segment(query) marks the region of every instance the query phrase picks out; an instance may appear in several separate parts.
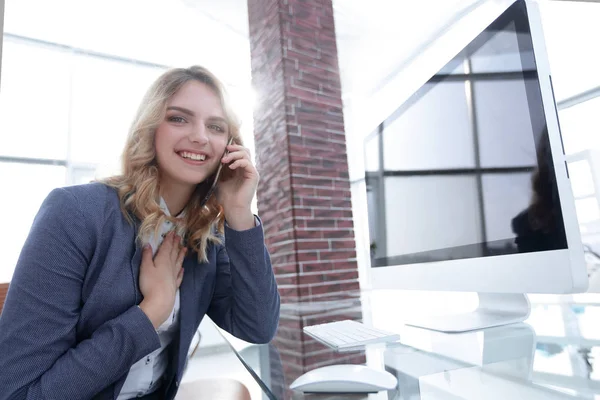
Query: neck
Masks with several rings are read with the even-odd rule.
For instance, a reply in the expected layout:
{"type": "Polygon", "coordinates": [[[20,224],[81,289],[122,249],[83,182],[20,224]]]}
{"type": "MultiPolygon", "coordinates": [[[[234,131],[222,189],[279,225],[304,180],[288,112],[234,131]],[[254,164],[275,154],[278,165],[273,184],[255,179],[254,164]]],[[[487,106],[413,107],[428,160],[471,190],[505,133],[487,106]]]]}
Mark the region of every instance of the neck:
{"type": "Polygon", "coordinates": [[[189,201],[194,191],[195,187],[189,185],[170,182],[161,182],[160,191],[161,196],[164,200],[171,216],[175,217],[181,213],[189,201]]]}

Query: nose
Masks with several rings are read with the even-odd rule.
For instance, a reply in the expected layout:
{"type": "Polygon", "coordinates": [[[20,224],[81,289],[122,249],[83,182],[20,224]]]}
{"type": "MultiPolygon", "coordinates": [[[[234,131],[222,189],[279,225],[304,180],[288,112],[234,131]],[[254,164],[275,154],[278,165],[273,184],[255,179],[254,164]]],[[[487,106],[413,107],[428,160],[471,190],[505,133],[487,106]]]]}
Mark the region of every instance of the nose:
{"type": "Polygon", "coordinates": [[[200,124],[196,126],[195,126],[190,133],[189,137],[191,142],[197,143],[202,145],[207,144],[209,140],[208,137],[207,133],[207,129],[204,124],[200,124]]]}

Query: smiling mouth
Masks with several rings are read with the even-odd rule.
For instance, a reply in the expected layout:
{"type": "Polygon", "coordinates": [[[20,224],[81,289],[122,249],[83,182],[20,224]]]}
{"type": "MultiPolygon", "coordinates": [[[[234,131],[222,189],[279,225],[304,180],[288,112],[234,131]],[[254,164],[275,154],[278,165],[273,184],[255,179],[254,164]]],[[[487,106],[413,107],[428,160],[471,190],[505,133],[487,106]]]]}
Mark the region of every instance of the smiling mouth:
{"type": "Polygon", "coordinates": [[[185,151],[180,151],[182,152],[177,152],[178,155],[183,158],[188,160],[195,161],[205,161],[208,157],[204,154],[193,153],[185,151]]]}

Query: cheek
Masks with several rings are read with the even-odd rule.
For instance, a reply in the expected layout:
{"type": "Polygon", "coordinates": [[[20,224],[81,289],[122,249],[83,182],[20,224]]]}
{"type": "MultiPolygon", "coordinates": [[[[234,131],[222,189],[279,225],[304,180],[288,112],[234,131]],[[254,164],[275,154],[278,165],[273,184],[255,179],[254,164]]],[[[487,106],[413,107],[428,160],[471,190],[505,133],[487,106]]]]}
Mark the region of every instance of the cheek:
{"type": "Polygon", "coordinates": [[[224,154],[225,153],[227,144],[228,138],[222,139],[224,138],[220,137],[215,141],[214,147],[217,154],[219,154],[219,158],[221,158],[224,154]]]}
{"type": "Polygon", "coordinates": [[[157,155],[166,154],[172,151],[174,143],[168,129],[160,125],[156,132],[155,137],[155,147],[157,155]]]}

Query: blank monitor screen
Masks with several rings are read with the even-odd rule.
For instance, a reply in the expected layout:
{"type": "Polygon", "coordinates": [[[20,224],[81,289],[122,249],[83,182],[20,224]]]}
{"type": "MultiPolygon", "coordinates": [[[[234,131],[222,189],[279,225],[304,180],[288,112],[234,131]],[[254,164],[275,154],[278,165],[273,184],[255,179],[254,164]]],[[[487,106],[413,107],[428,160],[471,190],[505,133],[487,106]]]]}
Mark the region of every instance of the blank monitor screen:
{"type": "Polygon", "coordinates": [[[373,267],[502,255],[522,252],[543,251],[568,248],[548,140],[548,134],[525,5],[518,1],[468,45],[390,116],[365,141],[365,156],[368,212],[373,267]]]}

